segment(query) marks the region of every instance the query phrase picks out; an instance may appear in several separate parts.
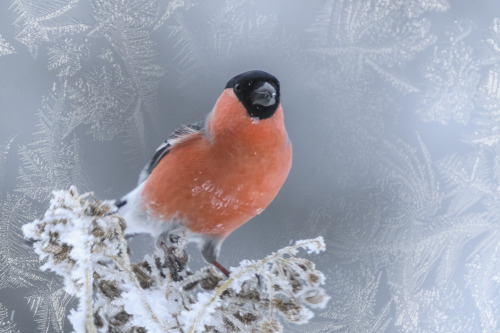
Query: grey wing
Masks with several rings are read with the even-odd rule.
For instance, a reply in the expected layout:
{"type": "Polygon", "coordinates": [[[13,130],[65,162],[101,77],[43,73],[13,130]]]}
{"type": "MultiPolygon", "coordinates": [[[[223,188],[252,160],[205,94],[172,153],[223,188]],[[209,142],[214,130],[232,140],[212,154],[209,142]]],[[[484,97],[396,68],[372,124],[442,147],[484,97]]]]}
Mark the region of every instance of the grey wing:
{"type": "Polygon", "coordinates": [[[149,163],[145,166],[141,172],[138,180],[138,184],[140,184],[146,180],[154,169],[162,159],[164,157],[169,153],[170,149],[178,143],[183,141],[187,137],[192,134],[204,131],[206,121],[204,117],[204,119],[180,128],[173,132],[171,136],[163,143],[158,147],[155,154],[149,163]]]}

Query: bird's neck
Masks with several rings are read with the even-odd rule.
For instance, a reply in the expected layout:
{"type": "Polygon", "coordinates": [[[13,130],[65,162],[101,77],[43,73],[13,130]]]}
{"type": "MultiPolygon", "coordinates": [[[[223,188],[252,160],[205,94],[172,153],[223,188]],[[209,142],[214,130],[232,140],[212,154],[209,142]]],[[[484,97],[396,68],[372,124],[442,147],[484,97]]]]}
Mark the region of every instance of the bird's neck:
{"type": "Polygon", "coordinates": [[[223,126],[211,131],[210,118],[207,128],[207,134],[211,142],[214,147],[219,147],[231,154],[238,152],[245,153],[252,152],[265,153],[263,152],[273,153],[275,149],[283,149],[287,144],[289,140],[286,130],[284,126],[283,117],[281,107],[273,117],[261,120],[251,118],[245,115],[229,126],[223,126]]]}
{"type": "Polygon", "coordinates": [[[280,104],[272,117],[264,119],[251,118],[248,114],[244,106],[239,101],[232,90],[226,89],[217,101],[215,106],[207,119],[206,134],[207,138],[214,148],[221,153],[225,153],[234,155],[240,152],[244,154],[252,153],[256,152],[260,154],[266,153],[271,154],[277,150],[286,148],[288,142],[288,138],[284,124],[283,111],[280,104]]]}

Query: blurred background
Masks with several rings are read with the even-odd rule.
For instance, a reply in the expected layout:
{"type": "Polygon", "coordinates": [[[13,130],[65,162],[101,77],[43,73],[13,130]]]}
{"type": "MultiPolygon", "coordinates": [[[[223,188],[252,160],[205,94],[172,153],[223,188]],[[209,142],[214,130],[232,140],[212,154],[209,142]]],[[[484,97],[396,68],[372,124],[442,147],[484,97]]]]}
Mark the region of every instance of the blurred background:
{"type": "MultiPolygon", "coordinates": [[[[308,1],[286,0],[184,0],[58,0],[46,1],[8,0],[0,4],[0,332],[68,332],[72,330],[64,316],[76,303],[62,291],[62,282],[53,275],[40,272],[38,259],[22,241],[21,225],[43,215],[53,190],[76,185],[80,192],[93,191],[101,199],[117,199],[135,186],[138,174],[157,148],[178,126],[198,120],[209,112],[230,77],[253,68],[267,71],[280,78],[286,127],[294,146],[293,166],[286,184],[268,209],[232,234],[223,244],[220,260],[225,266],[237,265],[242,259],[258,259],[299,239],[324,236],[328,252],[311,258],[327,276],[326,288],[332,299],[306,326],[286,328],[286,332],[499,332],[500,324],[500,3],[496,0],[322,0],[308,1]]],[[[147,240],[135,240],[138,254],[147,240]]]]}

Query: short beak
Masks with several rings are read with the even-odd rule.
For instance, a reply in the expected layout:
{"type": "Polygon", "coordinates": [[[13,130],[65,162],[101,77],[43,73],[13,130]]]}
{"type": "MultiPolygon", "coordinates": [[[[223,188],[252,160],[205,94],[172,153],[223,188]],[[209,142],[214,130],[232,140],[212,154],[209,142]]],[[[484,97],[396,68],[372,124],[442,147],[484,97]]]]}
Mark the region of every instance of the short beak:
{"type": "Polygon", "coordinates": [[[251,97],[252,101],[252,105],[256,105],[255,104],[267,107],[268,106],[275,104],[276,100],[276,90],[273,85],[267,82],[263,82],[265,83],[258,88],[253,91],[251,97]]]}

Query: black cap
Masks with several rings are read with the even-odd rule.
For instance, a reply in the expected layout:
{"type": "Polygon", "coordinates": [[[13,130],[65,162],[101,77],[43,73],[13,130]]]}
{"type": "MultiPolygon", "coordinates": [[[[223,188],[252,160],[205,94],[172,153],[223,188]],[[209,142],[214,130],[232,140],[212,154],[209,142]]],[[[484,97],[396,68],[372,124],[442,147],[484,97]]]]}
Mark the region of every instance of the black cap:
{"type": "Polygon", "coordinates": [[[255,117],[259,119],[265,119],[271,117],[275,112],[280,102],[280,87],[278,79],[274,76],[266,72],[257,70],[253,70],[238,75],[229,80],[225,88],[233,89],[236,95],[245,107],[250,117],[255,117]]]}

